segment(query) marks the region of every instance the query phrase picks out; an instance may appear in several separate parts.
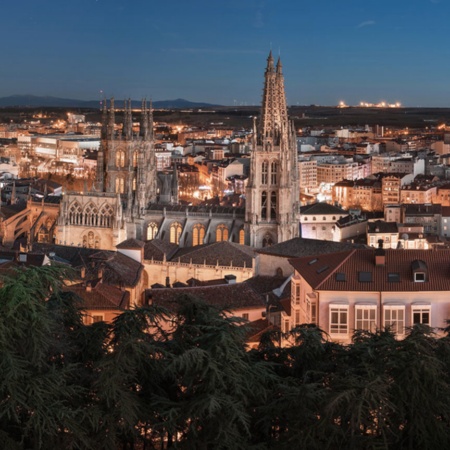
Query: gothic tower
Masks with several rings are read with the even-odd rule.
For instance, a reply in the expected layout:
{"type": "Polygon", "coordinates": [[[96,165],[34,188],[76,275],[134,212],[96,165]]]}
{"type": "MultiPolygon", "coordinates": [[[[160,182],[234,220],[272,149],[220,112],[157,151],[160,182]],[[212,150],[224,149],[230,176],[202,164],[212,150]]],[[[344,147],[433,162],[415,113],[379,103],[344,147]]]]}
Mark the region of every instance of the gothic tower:
{"type": "Polygon", "coordinates": [[[288,119],[281,60],[279,58],[275,67],[272,52],[270,52],[267,62],[260,120],[258,127],[254,124],[251,158],[250,174],[246,191],[246,211],[245,224],[247,244],[258,248],[282,242],[299,236],[299,180],[296,136],[293,124],[288,119]]]}
{"type": "Polygon", "coordinates": [[[126,220],[130,222],[135,218],[142,218],[149,203],[156,200],[156,166],[153,142],[153,117],[151,109],[145,100],[142,103],[139,134],[133,132],[131,100],[124,101],[124,117],[121,131],[116,131],[115,120],[115,112],[114,99],[111,99],[109,112],[106,100],[104,101],[101,142],[97,163],[96,191],[102,192],[120,194],[124,206],[126,220]]]}

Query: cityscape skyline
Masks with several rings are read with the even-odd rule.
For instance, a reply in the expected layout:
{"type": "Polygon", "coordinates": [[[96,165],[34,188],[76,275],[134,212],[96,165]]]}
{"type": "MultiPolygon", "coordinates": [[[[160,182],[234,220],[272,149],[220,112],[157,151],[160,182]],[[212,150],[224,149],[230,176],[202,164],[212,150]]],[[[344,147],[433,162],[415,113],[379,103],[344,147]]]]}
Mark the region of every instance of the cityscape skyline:
{"type": "Polygon", "coordinates": [[[179,98],[222,105],[259,105],[261,100],[260,83],[256,81],[270,47],[276,57],[280,54],[287,74],[286,90],[288,105],[307,104],[338,105],[340,101],[357,106],[361,101],[400,103],[405,106],[449,106],[450,89],[446,77],[450,65],[446,43],[446,19],[450,12],[448,0],[386,1],[365,1],[349,0],[344,3],[321,0],[314,2],[297,2],[265,0],[215,2],[200,0],[188,2],[174,1],[155,5],[143,0],[81,0],[75,4],[50,0],[40,3],[30,0],[19,0],[3,8],[5,20],[1,33],[0,47],[5,62],[0,73],[0,97],[22,94],[92,100],[107,97],[162,100],[179,98]]]}

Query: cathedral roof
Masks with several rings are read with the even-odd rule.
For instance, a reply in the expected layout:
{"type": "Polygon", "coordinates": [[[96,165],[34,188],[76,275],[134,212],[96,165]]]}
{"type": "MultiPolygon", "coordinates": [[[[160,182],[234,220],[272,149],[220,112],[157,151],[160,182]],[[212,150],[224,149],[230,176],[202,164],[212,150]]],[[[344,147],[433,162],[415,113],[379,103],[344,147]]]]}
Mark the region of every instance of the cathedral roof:
{"type": "Polygon", "coordinates": [[[316,215],[323,214],[327,215],[332,214],[343,214],[348,215],[349,213],[341,208],[325,203],[320,202],[312,204],[301,206],[300,211],[302,215],[308,214],[309,215],[316,215]]]}
{"type": "Polygon", "coordinates": [[[131,238],[119,243],[116,247],[116,248],[125,249],[137,249],[142,248],[145,246],[145,242],[137,239],[131,238]]]}
{"type": "Polygon", "coordinates": [[[258,253],[284,257],[298,257],[309,256],[332,253],[340,251],[350,250],[356,248],[366,248],[366,246],[362,244],[347,243],[303,238],[294,238],[287,241],[268,247],[257,250],[258,253]]]}
{"type": "Polygon", "coordinates": [[[164,259],[164,255],[166,255],[166,259],[170,259],[170,258],[178,249],[178,245],[162,240],[158,239],[154,239],[145,243],[144,250],[144,260],[153,260],[161,261],[164,259]]]}
{"type": "Polygon", "coordinates": [[[171,258],[172,261],[180,260],[180,262],[197,264],[216,265],[224,266],[247,267],[251,268],[255,254],[255,250],[251,247],[227,241],[223,241],[194,247],[181,248],[171,258]]]}

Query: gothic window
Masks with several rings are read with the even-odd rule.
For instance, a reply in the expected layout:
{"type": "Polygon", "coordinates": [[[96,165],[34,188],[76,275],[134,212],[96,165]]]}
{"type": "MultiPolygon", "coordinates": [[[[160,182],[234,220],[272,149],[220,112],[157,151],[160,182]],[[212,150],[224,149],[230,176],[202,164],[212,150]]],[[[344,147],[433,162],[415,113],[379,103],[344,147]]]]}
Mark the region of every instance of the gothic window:
{"type": "Polygon", "coordinates": [[[137,179],[134,175],[132,185],[133,191],[136,191],[137,185],[137,179]]]}
{"type": "Polygon", "coordinates": [[[100,216],[98,221],[97,222],[97,226],[106,227],[111,227],[112,225],[112,221],[113,213],[114,213],[113,209],[110,205],[106,204],[100,209],[100,216]]]}
{"type": "Polygon", "coordinates": [[[133,167],[137,167],[138,157],[138,153],[139,152],[135,151],[133,153],[133,167]]]}
{"type": "Polygon", "coordinates": [[[152,222],[148,224],[147,229],[147,240],[151,240],[155,239],[158,232],[158,225],[154,222],[152,222]]]}
{"type": "Polygon", "coordinates": [[[170,242],[178,245],[180,242],[180,238],[182,231],[182,227],[180,223],[176,222],[175,222],[171,224],[170,229],[170,242]]]}
{"type": "Polygon", "coordinates": [[[42,225],[39,231],[38,236],[38,242],[49,242],[48,237],[49,239],[49,235],[48,228],[43,225],[42,225]]]}
{"type": "Polygon", "coordinates": [[[278,181],[278,163],[277,161],[273,161],[271,164],[271,184],[273,185],[277,185],[278,181]]]}
{"type": "Polygon", "coordinates": [[[228,229],[225,224],[221,224],[217,226],[216,231],[216,242],[228,241],[228,229]]]}
{"type": "Polygon", "coordinates": [[[120,150],[116,152],[116,165],[118,168],[126,166],[125,165],[125,152],[121,150],[120,150]]]}
{"type": "Polygon", "coordinates": [[[115,192],[118,193],[123,194],[125,189],[124,186],[124,178],[120,177],[117,177],[115,181],[115,192]]]}
{"type": "Polygon", "coordinates": [[[97,226],[98,224],[98,210],[96,206],[92,203],[90,203],[85,207],[84,212],[84,225],[93,226],[97,226]]]}
{"type": "Polygon", "coordinates": [[[243,228],[241,228],[239,232],[239,244],[244,245],[245,243],[245,232],[243,228]]]}
{"type": "Polygon", "coordinates": [[[277,195],[275,191],[273,191],[271,192],[270,219],[275,220],[277,217],[277,195]]]}
{"type": "Polygon", "coordinates": [[[273,241],[270,235],[271,234],[266,234],[263,239],[262,245],[263,247],[267,247],[273,245],[273,241]]]}
{"type": "Polygon", "coordinates": [[[266,185],[268,182],[268,163],[267,161],[263,161],[262,163],[261,178],[261,184],[266,185]]]}
{"type": "Polygon", "coordinates": [[[266,219],[267,221],[267,192],[265,191],[263,191],[261,195],[261,220],[265,221],[266,219]]]}
{"type": "Polygon", "coordinates": [[[70,207],[69,210],[69,224],[76,225],[81,225],[82,221],[82,209],[79,203],[75,201],[70,207]]]}
{"type": "Polygon", "coordinates": [[[193,228],[193,244],[191,245],[195,246],[204,244],[205,231],[205,227],[204,226],[200,224],[196,224],[193,228]]]}

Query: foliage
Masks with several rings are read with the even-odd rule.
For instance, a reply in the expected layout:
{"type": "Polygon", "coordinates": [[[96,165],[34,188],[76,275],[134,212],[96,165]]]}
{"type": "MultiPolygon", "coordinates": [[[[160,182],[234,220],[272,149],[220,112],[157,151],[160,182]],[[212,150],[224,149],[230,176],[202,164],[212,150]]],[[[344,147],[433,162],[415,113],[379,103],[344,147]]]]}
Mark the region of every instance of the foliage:
{"type": "Polygon", "coordinates": [[[310,325],[298,326],[285,336],[274,330],[263,337],[257,349],[249,350],[245,343],[247,328],[238,318],[189,296],[178,297],[170,312],[152,305],[125,311],[110,323],[83,324],[83,312],[77,299],[62,288],[71,274],[62,268],[42,267],[19,270],[4,280],[0,293],[0,443],[8,449],[228,449],[424,449],[447,448],[450,444],[450,328],[443,330],[440,338],[428,327],[414,326],[401,341],[388,330],[355,333],[352,344],[345,346],[331,341],[320,329],[310,325]],[[280,346],[280,342],[289,342],[290,346],[280,346]]]}

